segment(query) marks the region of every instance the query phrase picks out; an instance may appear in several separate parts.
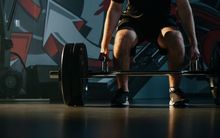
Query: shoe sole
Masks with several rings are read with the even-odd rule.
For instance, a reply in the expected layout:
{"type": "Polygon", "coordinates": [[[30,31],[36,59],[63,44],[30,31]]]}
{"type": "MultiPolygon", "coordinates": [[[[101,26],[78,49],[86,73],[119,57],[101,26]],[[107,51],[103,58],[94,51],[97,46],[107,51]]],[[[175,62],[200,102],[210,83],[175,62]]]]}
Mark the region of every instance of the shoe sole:
{"type": "Polygon", "coordinates": [[[177,107],[181,108],[184,107],[188,107],[189,105],[189,103],[183,100],[184,101],[180,101],[174,102],[170,100],[169,105],[170,106],[176,107],[179,108],[177,107]]]}
{"type": "Polygon", "coordinates": [[[111,107],[128,107],[129,106],[129,102],[127,101],[124,103],[111,103],[111,107]]]}

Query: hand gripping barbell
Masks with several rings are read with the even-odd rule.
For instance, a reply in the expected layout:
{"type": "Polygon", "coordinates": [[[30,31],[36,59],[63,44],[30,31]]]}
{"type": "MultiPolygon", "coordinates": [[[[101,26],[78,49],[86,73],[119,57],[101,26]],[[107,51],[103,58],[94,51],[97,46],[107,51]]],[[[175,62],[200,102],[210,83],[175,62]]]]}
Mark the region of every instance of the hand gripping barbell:
{"type": "Polygon", "coordinates": [[[102,69],[104,69],[103,71],[97,72],[89,72],[88,69],[88,61],[87,50],[85,44],[81,43],[70,43],[65,45],[62,51],[61,60],[61,66],[60,70],[56,71],[50,71],[50,78],[59,79],[61,85],[61,89],[64,102],[66,104],[70,106],[81,106],[84,104],[85,92],[86,88],[87,90],[87,84],[88,78],[95,77],[114,77],[118,75],[139,76],[168,76],[173,74],[187,76],[194,76],[199,75],[208,76],[209,79],[210,77],[210,86],[213,91],[212,93],[215,100],[216,101],[220,101],[215,99],[218,97],[217,91],[218,91],[216,83],[216,74],[215,72],[205,71],[197,71],[199,70],[193,71],[184,70],[182,71],[147,71],[143,72],[125,71],[109,71],[106,63],[103,59],[102,65],[102,69]]]}

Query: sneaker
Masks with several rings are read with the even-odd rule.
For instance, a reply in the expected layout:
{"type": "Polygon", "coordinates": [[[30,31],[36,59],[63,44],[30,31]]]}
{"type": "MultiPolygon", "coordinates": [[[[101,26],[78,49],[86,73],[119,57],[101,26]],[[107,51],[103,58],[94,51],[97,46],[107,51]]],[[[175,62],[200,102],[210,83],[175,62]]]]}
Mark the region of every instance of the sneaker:
{"type": "Polygon", "coordinates": [[[128,96],[128,92],[123,90],[124,89],[118,89],[117,91],[116,89],[115,95],[113,97],[111,101],[111,106],[116,107],[125,107],[129,106],[128,96]]]}
{"type": "Polygon", "coordinates": [[[184,93],[180,90],[182,89],[177,88],[179,89],[176,89],[170,90],[170,100],[169,104],[170,106],[179,107],[184,107],[188,105],[189,101],[189,100],[185,98],[184,93]]]}

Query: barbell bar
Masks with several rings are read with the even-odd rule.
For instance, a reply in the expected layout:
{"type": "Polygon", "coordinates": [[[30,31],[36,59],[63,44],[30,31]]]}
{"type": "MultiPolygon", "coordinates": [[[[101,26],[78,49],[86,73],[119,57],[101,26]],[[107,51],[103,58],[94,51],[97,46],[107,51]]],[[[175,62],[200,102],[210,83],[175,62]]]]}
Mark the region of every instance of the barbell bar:
{"type": "MultiPolygon", "coordinates": [[[[112,77],[116,77],[118,75],[135,76],[145,77],[146,76],[165,76],[174,75],[191,76],[215,76],[215,74],[214,72],[206,71],[192,71],[184,70],[182,71],[140,71],[121,71],[103,72],[89,72],[85,75],[87,76],[81,76],[81,79],[88,78],[98,78],[107,77],[105,78],[112,77]]],[[[60,71],[50,71],[50,78],[53,79],[60,79],[60,71]]]]}
{"type": "MultiPolygon", "coordinates": [[[[193,76],[206,76],[210,78],[216,78],[216,73],[212,71],[191,71],[187,70],[179,71],[140,71],[142,72],[136,71],[110,71],[104,72],[102,71],[98,72],[94,72],[88,71],[88,61],[87,50],[85,44],[81,43],[69,43],[64,46],[64,47],[62,51],[61,60],[61,66],[60,70],[52,71],[51,70],[49,74],[51,79],[58,79],[61,83],[61,89],[64,103],[70,106],[80,106],[84,104],[85,92],[86,85],[88,80],[87,79],[89,78],[98,77],[116,77],[117,75],[138,76],[167,76],[172,75],[193,76]]],[[[215,89],[216,90],[219,91],[219,89],[216,89],[216,85],[212,84],[215,89]]],[[[216,94],[214,95],[218,95],[220,94],[216,94]]],[[[217,93],[216,91],[214,92],[217,93]]]]}

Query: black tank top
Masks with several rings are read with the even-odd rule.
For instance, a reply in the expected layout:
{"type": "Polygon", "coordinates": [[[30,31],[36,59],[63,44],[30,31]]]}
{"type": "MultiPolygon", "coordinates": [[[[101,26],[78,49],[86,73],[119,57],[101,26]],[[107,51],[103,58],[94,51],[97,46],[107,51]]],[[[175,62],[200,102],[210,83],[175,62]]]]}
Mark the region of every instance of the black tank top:
{"type": "MultiPolygon", "coordinates": [[[[171,0],[127,0],[128,1],[127,6],[125,13],[125,15],[130,16],[130,17],[142,20],[146,20],[150,18],[160,19],[165,17],[170,14],[170,10],[171,0]]],[[[123,3],[125,0],[112,0],[119,3],[123,3]]]]}

